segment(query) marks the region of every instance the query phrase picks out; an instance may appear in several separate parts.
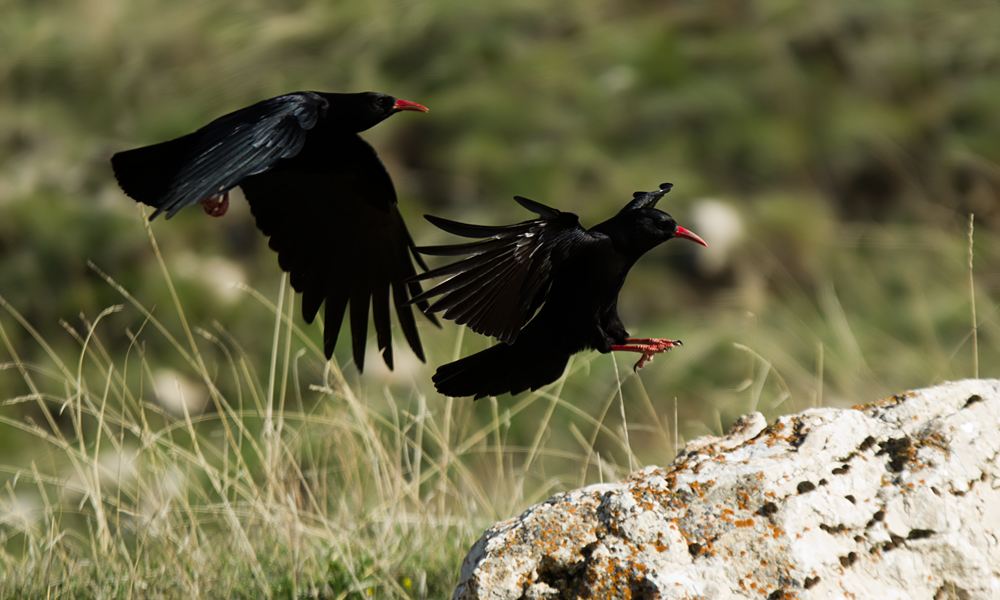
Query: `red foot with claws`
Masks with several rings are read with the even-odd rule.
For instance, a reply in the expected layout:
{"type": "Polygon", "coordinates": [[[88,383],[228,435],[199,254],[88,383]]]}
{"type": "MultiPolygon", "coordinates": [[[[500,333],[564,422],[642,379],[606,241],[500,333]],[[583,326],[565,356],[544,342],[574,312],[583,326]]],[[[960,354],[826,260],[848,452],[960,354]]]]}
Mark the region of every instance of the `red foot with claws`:
{"type": "Polygon", "coordinates": [[[623,345],[612,345],[612,351],[624,351],[641,353],[642,355],[634,366],[634,371],[636,371],[644,366],[648,362],[652,362],[654,354],[664,353],[677,346],[683,346],[681,340],[675,340],[651,338],[630,338],[626,340],[627,344],[623,345]]]}
{"type": "Polygon", "coordinates": [[[229,205],[229,192],[225,192],[221,194],[215,194],[200,202],[207,214],[214,217],[220,217],[227,213],[229,205]]]}

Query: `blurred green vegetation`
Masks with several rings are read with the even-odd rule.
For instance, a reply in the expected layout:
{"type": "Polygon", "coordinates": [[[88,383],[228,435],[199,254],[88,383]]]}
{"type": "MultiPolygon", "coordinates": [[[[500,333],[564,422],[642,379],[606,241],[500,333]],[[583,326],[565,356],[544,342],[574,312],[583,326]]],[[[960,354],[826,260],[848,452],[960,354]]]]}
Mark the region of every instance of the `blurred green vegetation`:
{"type": "MultiPolygon", "coordinates": [[[[632,0],[361,1],[0,0],[0,295],[10,308],[0,311],[0,414],[17,422],[46,422],[20,368],[30,364],[41,393],[70,402],[67,379],[53,376],[55,355],[95,382],[108,376],[80,350],[92,323],[108,306],[125,305],[102,318],[93,332],[113,365],[138,347],[149,370],[124,366],[122,387],[155,404],[151,379],[158,368],[209,379],[228,399],[283,383],[269,376],[281,277],[275,259],[239,197],[223,220],[192,209],[151,227],[204,360],[203,374],[97,270],[107,273],[183,343],[183,327],[138,208],[116,188],[107,158],[116,151],[177,136],[257,100],[295,90],[380,91],[422,103],[432,112],[400,115],[366,133],[392,173],[411,232],[420,245],[450,241],[418,216],[426,212],[472,222],[505,223],[530,217],[509,199],[516,193],[580,215],[586,226],[607,218],[637,191],[671,180],[676,186],[661,206],[715,246],[728,246],[717,269],[707,269],[694,245],[674,241],[651,253],[634,269],[621,298],[621,314],[633,335],[681,338],[686,345],[631,375],[632,357],[578,356],[556,402],[541,397],[505,417],[523,398],[451,403],[435,394],[429,380],[435,366],[490,343],[453,325],[421,328],[430,363],[422,366],[399,344],[396,374],[383,372],[372,355],[365,377],[356,377],[344,342],[335,355],[353,389],[373,410],[425,414],[452,423],[434,457],[484,424],[502,422],[504,460],[524,477],[491,507],[469,507],[450,554],[434,555],[440,592],[458,575],[454,559],[481,528],[561,489],[671,458],[677,440],[720,431],[739,415],[757,408],[769,417],[815,405],[845,406],[951,378],[1000,376],[1000,202],[1000,7],[995,2],[912,0],[795,3],[782,0],[645,2],[632,0]],[[710,198],[722,203],[742,223],[743,237],[732,240],[694,217],[710,198]],[[968,216],[975,213],[974,292],[970,292],[968,216]],[[592,418],[621,433],[623,414],[629,422],[626,444],[594,429],[592,418]],[[977,348],[972,339],[972,299],[978,312],[977,348]],[[14,310],[39,333],[37,338],[13,318],[14,310]]],[[[311,389],[328,375],[314,348],[322,330],[296,320],[287,388],[305,414],[327,411],[336,397],[311,389]]],[[[66,459],[31,435],[9,429],[0,436],[0,464],[62,466],[66,459]]],[[[478,462],[470,445],[462,467],[491,478],[492,454],[478,462]]],[[[58,426],[71,438],[75,430],[50,398],[58,426]]],[[[404,572],[382,565],[383,583],[404,572]]],[[[400,583],[385,594],[418,594],[400,583]]],[[[220,426],[202,423],[208,440],[220,426]]]]}

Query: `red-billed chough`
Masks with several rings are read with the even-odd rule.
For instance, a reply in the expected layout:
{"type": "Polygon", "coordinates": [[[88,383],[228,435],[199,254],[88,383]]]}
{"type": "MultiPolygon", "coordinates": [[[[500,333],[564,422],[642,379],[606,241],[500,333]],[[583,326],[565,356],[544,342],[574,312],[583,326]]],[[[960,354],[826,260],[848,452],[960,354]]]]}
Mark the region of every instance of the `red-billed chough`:
{"type": "Polygon", "coordinates": [[[446,395],[484,397],[535,389],[559,379],[571,355],[589,348],[600,352],[629,351],[641,354],[636,369],[656,355],[682,343],[670,339],[631,339],[617,313],[617,297],[629,270],[641,255],[675,236],[706,245],[697,235],[678,225],[670,215],[654,208],[657,201],[672,188],[671,184],[662,184],[657,192],[636,192],[632,201],[610,219],[585,231],[574,214],[560,211],[519,196],[514,200],[541,218],[507,226],[477,226],[426,216],[432,223],[451,234],[482,240],[464,244],[416,248],[422,254],[446,256],[470,255],[463,259],[417,276],[415,280],[445,276],[449,278],[413,298],[414,303],[440,296],[426,311],[444,311],[443,316],[501,341],[493,347],[438,368],[433,378],[437,390],[446,395]]]}
{"type": "MultiPolygon", "coordinates": [[[[428,111],[421,105],[374,92],[343,94],[305,91],[278,96],[222,116],[193,133],[165,142],[118,153],[110,159],[120,187],[133,199],[156,208],[150,219],[165,211],[168,219],[186,206],[201,203],[209,215],[220,216],[228,209],[229,191],[239,185],[248,200],[258,228],[270,239],[269,246],[278,253],[279,267],[290,274],[292,287],[303,294],[303,316],[310,324],[325,301],[324,355],[331,357],[349,303],[354,360],[359,371],[363,369],[369,309],[371,305],[378,346],[388,367],[393,367],[389,301],[390,290],[403,333],[418,358],[425,359],[408,298],[421,292],[411,257],[413,243],[398,210],[396,193],[390,176],[372,147],[357,135],[399,111],[428,111]]],[[[420,255],[413,254],[419,264],[426,270],[420,255]]]]}

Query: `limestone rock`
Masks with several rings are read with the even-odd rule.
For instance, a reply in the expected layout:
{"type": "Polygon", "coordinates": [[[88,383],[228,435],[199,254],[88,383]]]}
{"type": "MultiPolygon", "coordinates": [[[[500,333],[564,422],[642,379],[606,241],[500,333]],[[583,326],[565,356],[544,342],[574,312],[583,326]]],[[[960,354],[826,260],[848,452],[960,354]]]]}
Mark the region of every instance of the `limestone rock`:
{"type": "Polygon", "coordinates": [[[759,413],[745,417],[724,437],[695,439],[668,468],[649,467],[618,483],[597,485],[556,495],[519,516],[492,526],[474,545],[464,563],[454,599],[654,598],[675,599],[791,599],[864,598],[930,600],[1000,599],[1000,498],[997,455],[1000,450],[1000,380],[966,380],[899,395],[851,410],[820,408],[781,418],[768,427],[759,413]]]}

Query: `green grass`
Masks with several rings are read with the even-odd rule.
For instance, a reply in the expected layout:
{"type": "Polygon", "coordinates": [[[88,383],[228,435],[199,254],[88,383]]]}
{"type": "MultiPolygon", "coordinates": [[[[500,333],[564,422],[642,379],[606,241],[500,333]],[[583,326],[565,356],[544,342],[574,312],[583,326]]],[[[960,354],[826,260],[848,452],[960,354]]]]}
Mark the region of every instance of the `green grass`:
{"type": "MultiPolygon", "coordinates": [[[[455,583],[460,559],[485,527],[558,490],[584,482],[589,468],[600,478],[615,479],[627,474],[631,455],[624,432],[587,415],[560,397],[561,384],[543,393],[527,395],[502,408],[495,398],[478,403],[479,411],[469,410],[469,403],[426,397],[423,391],[359,395],[335,363],[325,363],[307,333],[294,322],[294,295],[283,287],[275,313],[271,364],[255,366],[225,335],[189,326],[180,302],[173,305],[181,326],[173,331],[112,278],[91,265],[123,298],[73,333],[79,351],[61,357],[7,301],[0,299],[9,319],[0,320],[0,335],[12,359],[0,368],[20,376],[29,392],[6,401],[37,417],[0,418],[7,439],[19,439],[21,464],[0,464],[6,483],[0,506],[3,516],[0,555],[6,570],[0,593],[3,597],[151,597],[400,598],[446,597],[455,583]],[[160,365],[145,353],[146,339],[164,337],[179,359],[187,391],[201,389],[209,396],[205,412],[169,412],[150,386],[160,365]],[[140,327],[125,331],[131,342],[124,353],[111,356],[104,341],[105,320],[123,311],[141,314],[140,327]],[[588,427],[573,429],[580,447],[566,449],[547,443],[555,409],[581,417],[588,427]],[[25,330],[49,358],[43,365],[22,362],[8,332],[13,326],[25,330]],[[547,419],[535,424],[530,445],[509,441],[510,424],[541,403],[547,419]],[[616,465],[613,452],[592,452],[597,435],[607,436],[627,462],[616,465]],[[205,349],[216,347],[225,360],[207,361],[205,349]],[[318,372],[302,365],[323,363],[318,372]]],[[[174,288],[166,266],[161,272],[169,290],[174,288]]]]}

